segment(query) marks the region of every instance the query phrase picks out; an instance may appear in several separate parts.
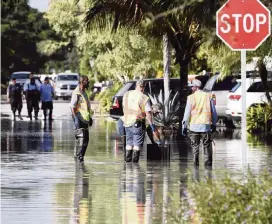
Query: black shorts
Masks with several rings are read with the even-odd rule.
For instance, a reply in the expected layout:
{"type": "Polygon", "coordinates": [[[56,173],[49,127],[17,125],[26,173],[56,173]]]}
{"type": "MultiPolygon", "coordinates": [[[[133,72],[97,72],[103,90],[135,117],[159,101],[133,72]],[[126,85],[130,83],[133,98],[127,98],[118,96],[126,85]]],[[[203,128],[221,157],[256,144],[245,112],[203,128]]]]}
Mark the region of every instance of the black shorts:
{"type": "Polygon", "coordinates": [[[47,101],[49,102],[42,102],[42,107],[41,108],[42,110],[49,109],[53,109],[53,102],[51,101],[47,101]]]}
{"type": "Polygon", "coordinates": [[[10,99],[11,109],[13,111],[17,111],[15,110],[21,111],[22,109],[22,99],[10,99]]]}

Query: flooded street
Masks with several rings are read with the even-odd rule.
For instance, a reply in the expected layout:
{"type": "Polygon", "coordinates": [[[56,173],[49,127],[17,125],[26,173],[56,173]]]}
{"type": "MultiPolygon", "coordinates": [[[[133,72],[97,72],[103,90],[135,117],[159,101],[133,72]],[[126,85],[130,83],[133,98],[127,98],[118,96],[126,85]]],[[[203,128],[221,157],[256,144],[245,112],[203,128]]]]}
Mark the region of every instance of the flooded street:
{"type": "MultiPolygon", "coordinates": [[[[241,178],[246,170],[242,163],[242,154],[241,133],[240,129],[234,130],[218,129],[214,137],[214,161],[213,170],[204,169],[203,153],[201,149],[200,165],[199,170],[194,170],[191,150],[188,142],[172,142],[170,162],[146,161],[146,148],[142,151],[139,164],[125,164],[123,160],[123,151],[121,142],[116,130],[116,122],[103,118],[97,118],[90,130],[90,140],[83,165],[73,159],[74,142],[73,123],[68,119],[57,119],[50,124],[40,120],[36,122],[22,121],[13,122],[9,119],[2,119],[1,144],[1,185],[2,189],[1,202],[1,223],[52,223],[56,224],[77,223],[107,223],[111,224],[128,223],[163,223],[167,222],[166,207],[170,206],[171,202],[169,195],[180,197],[180,193],[188,178],[193,178],[198,181],[206,177],[215,177],[219,173],[226,170],[230,172],[234,178],[241,178]]],[[[272,135],[264,136],[248,137],[248,163],[254,174],[266,168],[272,169],[272,135]]]]}

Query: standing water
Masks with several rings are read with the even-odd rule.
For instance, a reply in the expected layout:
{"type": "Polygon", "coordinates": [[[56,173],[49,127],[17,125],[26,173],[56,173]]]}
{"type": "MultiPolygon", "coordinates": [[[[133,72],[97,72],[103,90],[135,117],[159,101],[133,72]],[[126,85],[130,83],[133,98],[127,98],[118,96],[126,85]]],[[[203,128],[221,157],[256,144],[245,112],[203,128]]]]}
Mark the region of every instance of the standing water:
{"type": "MultiPolygon", "coordinates": [[[[228,130],[219,128],[214,137],[214,162],[213,169],[204,169],[203,154],[201,150],[200,165],[199,169],[194,169],[191,150],[188,141],[180,142],[170,141],[171,151],[170,162],[146,161],[146,148],[142,151],[139,164],[124,164],[123,159],[123,153],[122,144],[116,132],[116,123],[102,118],[95,120],[90,130],[90,141],[83,165],[73,159],[74,142],[73,123],[66,120],[56,120],[52,123],[38,121],[34,122],[23,121],[15,122],[2,118],[1,145],[1,185],[2,189],[1,202],[1,223],[57,223],[107,223],[111,224],[128,223],[167,223],[166,209],[171,203],[169,195],[180,197],[182,188],[190,176],[198,181],[206,177],[212,177],[216,171],[227,171],[232,174],[233,178],[240,178],[245,170],[242,163],[241,130],[228,130]]],[[[254,173],[259,173],[265,168],[271,168],[272,160],[272,135],[248,137],[248,164],[254,173]]]]}

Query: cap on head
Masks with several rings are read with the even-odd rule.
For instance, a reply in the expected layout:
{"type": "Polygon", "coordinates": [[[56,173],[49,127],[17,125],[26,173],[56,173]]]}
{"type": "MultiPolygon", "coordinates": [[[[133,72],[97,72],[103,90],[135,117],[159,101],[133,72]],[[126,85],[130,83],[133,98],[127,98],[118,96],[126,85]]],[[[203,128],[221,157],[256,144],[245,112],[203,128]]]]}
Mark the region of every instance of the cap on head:
{"type": "Polygon", "coordinates": [[[13,76],[12,81],[17,79],[14,77],[13,76]]]}
{"type": "Polygon", "coordinates": [[[140,79],[138,81],[137,79],[136,85],[142,87],[144,87],[144,80],[140,79]]]}
{"type": "Polygon", "coordinates": [[[202,87],[202,82],[200,80],[196,79],[195,78],[192,82],[192,85],[198,87],[202,87]]]}
{"type": "Polygon", "coordinates": [[[45,77],[44,81],[48,81],[49,79],[49,77],[45,77]]]}
{"type": "Polygon", "coordinates": [[[79,78],[79,83],[81,83],[86,80],[88,80],[88,76],[84,75],[81,75],[79,78]]]}

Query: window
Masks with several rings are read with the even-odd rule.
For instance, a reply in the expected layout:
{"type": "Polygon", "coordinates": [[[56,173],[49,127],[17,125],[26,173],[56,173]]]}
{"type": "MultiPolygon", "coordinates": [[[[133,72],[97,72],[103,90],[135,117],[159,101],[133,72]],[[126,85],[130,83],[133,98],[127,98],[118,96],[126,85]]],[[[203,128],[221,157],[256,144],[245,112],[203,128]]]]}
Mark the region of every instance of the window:
{"type": "Polygon", "coordinates": [[[78,76],[74,75],[61,75],[57,77],[57,80],[70,81],[77,81],[78,80],[78,76]]]}
{"type": "Polygon", "coordinates": [[[159,94],[161,90],[163,94],[164,88],[164,84],[162,79],[158,80],[146,81],[145,84],[145,88],[144,93],[147,94],[155,95],[159,95],[159,94]]]}
{"type": "MultiPolygon", "coordinates": [[[[247,91],[248,92],[265,92],[265,90],[264,86],[262,82],[256,82],[252,84],[247,91]]],[[[269,81],[268,84],[268,91],[271,92],[272,92],[272,81],[269,81]]]]}
{"type": "Polygon", "coordinates": [[[234,92],[241,86],[241,82],[237,82],[237,83],[230,91],[230,92],[234,92]]]}
{"type": "Polygon", "coordinates": [[[178,79],[172,79],[174,80],[170,80],[170,86],[171,94],[176,94],[176,92],[179,92],[180,86],[180,80],[178,79]]]}
{"type": "Polygon", "coordinates": [[[12,78],[21,79],[28,79],[29,78],[29,74],[31,73],[13,73],[11,76],[11,80],[12,78]]]}
{"type": "Polygon", "coordinates": [[[127,91],[135,89],[136,82],[135,84],[135,82],[129,82],[127,83],[117,92],[115,96],[123,96],[127,91]]]}
{"type": "Polygon", "coordinates": [[[213,91],[230,91],[237,83],[236,78],[232,76],[229,76],[225,78],[222,80],[218,79],[218,76],[213,76],[206,84],[204,88],[204,90],[213,91]]]}

